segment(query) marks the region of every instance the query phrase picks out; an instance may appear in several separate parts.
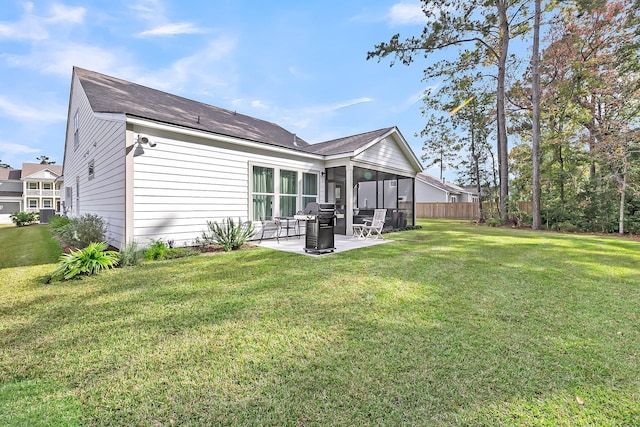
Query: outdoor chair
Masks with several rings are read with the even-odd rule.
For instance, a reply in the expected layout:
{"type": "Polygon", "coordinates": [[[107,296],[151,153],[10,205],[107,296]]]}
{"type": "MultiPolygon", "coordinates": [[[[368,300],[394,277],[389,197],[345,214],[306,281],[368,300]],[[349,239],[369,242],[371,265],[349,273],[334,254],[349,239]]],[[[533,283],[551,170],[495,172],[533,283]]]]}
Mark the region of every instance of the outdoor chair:
{"type": "Polygon", "coordinates": [[[273,231],[278,243],[279,243],[280,226],[279,221],[275,220],[265,220],[263,216],[259,214],[259,219],[261,223],[261,235],[258,243],[262,243],[260,242],[264,239],[265,231],[273,231]]]}
{"type": "Polygon", "coordinates": [[[289,232],[290,230],[297,234],[298,239],[299,237],[299,233],[297,233],[298,226],[297,225],[298,220],[288,217],[276,217],[275,220],[278,226],[278,230],[279,236],[282,232],[286,232],[287,241],[290,234],[289,232]]]}
{"type": "Polygon", "coordinates": [[[385,218],[387,209],[375,209],[373,219],[369,220],[365,220],[363,225],[361,226],[360,237],[364,237],[366,239],[371,237],[376,239],[380,238],[384,239],[382,236],[382,230],[384,226],[385,222],[385,218]]]}

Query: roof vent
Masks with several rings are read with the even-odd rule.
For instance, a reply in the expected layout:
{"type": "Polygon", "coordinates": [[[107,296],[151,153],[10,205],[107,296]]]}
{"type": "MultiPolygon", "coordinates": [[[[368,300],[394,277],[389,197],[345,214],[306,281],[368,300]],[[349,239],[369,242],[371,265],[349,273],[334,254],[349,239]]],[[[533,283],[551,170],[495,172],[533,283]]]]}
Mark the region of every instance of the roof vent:
{"type": "Polygon", "coordinates": [[[293,134],[293,145],[297,147],[298,146],[296,134],[293,134]]]}

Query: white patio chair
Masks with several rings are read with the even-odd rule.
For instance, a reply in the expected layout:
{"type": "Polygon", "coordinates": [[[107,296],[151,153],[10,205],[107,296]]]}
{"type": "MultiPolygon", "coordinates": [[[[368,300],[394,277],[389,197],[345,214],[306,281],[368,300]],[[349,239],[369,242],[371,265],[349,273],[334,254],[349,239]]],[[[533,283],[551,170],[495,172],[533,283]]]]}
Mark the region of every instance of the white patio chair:
{"type": "Polygon", "coordinates": [[[361,236],[366,239],[375,236],[375,239],[381,238],[384,239],[382,235],[382,230],[384,226],[385,222],[385,218],[387,209],[374,209],[374,215],[372,220],[365,220],[362,227],[361,236]]]}

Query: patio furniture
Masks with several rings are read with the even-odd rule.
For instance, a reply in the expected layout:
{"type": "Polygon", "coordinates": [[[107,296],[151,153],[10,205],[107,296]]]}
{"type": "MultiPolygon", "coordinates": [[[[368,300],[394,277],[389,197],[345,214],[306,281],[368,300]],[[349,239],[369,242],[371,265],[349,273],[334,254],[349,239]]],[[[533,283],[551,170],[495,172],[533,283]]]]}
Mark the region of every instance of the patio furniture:
{"type": "Polygon", "coordinates": [[[293,230],[299,240],[299,233],[295,233],[298,228],[299,230],[298,221],[295,217],[276,217],[275,219],[279,226],[279,235],[284,229],[286,232],[286,237],[288,241],[289,235],[289,230],[293,230]]]}
{"type": "Polygon", "coordinates": [[[280,225],[278,220],[267,220],[261,215],[259,215],[259,219],[261,223],[261,235],[259,240],[259,244],[263,240],[265,231],[275,231],[275,236],[279,244],[280,225]]]}
{"type": "Polygon", "coordinates": [[[364,237],[366,239],[375,236],[375,239],[381,238],[384,239],[381,234],[384,226],[385,222],[386,213],[387,209],[375,209],[373,219],[371,220],[365,220],[360,233],[360,237],[364,237]]]}

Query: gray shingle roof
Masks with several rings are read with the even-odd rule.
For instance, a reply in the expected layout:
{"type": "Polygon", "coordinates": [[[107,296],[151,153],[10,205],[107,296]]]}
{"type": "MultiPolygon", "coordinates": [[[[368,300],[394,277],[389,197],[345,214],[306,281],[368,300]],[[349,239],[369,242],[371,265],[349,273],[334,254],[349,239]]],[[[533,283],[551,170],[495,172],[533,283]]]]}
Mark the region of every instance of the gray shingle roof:
{"type": "Polygon", "coordinates": [[[326,155],[332,155],[350,153],[391,131],[392,127],[377,130],[355,135],[337,139],[310,145],[304,149],[315,154],[326,155]]]}
{"type": "Polygon", "coordinates": [[[310,144],[276,124],[181,97],[106,75],[80,68],[74,66],[74,72],[77,76],[88,98],[93,111],[103,113],[119,113],[131,116],[236,138],[300,150],[310,144]]]}
{"type": "Polygon", "coordinates": [[[441,180],[425,173],[417,173],[417,178],[432,185],[433,186],[443,191],[456,193],[460,192],[449,185],[441,180]]]}

